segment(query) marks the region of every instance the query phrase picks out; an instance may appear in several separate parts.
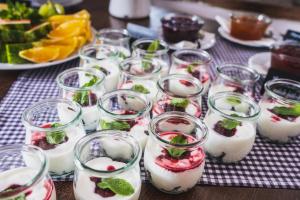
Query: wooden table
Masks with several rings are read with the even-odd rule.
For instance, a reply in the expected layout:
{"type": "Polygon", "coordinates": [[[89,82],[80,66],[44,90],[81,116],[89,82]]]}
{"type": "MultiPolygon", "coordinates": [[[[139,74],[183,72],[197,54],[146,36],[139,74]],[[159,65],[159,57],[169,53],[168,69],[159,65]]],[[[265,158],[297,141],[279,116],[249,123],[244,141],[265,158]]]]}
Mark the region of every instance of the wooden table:
{"type": "MultiPolygon", "coordinates": [[[[222,200],[244,200],[248,199],[259,200],[265,200],[269,199],[276,200],[286,199],[291,200],[300,200],[300,190],[274,189],[247,188],[233,187],[197,186],[192,190],[184,194],[175,196],[162,193],[157,190],[149,184],[143,184],[140,199],[143,200],[170,200],[176,198],[176,200],[215,200],[213,199],[222,200]]],[[[106,27],[123,28],[126,26],[127,21],[121,21],[108,15],[108,0],[103,0],[99,1],[93,0],[86,0],[78,7],[72,10],[76,10],[83,8],[87,9],[92,15],[93,26],[97,29],[106,27]]],[[[14,82],[21,71],[0,71],[0,99],[4,96],[11,85],[14,82]]],[[[159,21],[162,15],[164,15],[167,11],[154,7],[153,6],[150,18],[149,19],[135,20],[130,20],[130,22],[136,23],[147,26],[155,27],[159,26],[159,21]]],[[[55,183],[58,196],[58,200],[74,200],[72,182],[57,182],[55,183]]],[[[206,30],[215,31],[218,26],[213,22],[207,21],[205,28],[206,30]]]]}

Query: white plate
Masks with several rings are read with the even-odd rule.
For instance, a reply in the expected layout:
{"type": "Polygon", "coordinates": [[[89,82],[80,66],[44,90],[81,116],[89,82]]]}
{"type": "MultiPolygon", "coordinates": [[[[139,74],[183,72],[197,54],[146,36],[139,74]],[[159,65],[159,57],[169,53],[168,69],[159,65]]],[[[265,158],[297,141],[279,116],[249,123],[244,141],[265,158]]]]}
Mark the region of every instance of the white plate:
{"type": "MultiPolygon", "coordinates": [[[[3,70],[23,70],[34,69],[50,67],[51,66],[61,64],[67,62],[76,58],[79,56],[79,49],[78,51],[74,53],[70,56],[62,60],[52,61],[54,62],[38,63],[39,64],[34,63],[20,64],[16,64],[0,63],[0,71],[3,70]]],[[[93,28],[92,27],[94,41],[91,42],[85,45],[88,45],[95,42],[96,37],[95,36],[96,30],[93,28]]]]}
{"type": "Polygon", "coordinates": [[[224,38],[232,42],[242,45],[252,47],[271,47],[275,42],[275,40],[271,38],[263,38],[260,40],[250,40],[252,41],[245,40],[241,40],[231,36],[230,33],[226,32],[222,27],[219,27],[218,30],[219,34],[224,38]]]}
{"type": "Polygon", "coordinates": [[[263,75],[267,75],[269,69],[271,65],[271,52],[261,52],[263,53],[259,53],[252,56],[248,59],[248,64],[250,68],[254,69],[259,73],[263,75]]]}

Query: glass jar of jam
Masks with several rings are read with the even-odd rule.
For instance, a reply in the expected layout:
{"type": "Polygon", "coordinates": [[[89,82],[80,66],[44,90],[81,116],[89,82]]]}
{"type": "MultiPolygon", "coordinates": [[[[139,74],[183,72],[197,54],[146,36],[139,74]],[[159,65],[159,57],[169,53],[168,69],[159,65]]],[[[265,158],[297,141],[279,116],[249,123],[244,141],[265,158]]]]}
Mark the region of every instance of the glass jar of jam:
{"type": "Polygon", "coordinates": [[[198,33],[204,24],[204,21],[199,17],[194,15],[190,15],[176,14],[172,13],[165,16],[161,19],[164,40],[170,43],[176,43],[184,40],[189,41],[195,42],[199,37],[198,38],[198,33]]]}
{"type": "Polygon", "coordinates": [[[231,26],[230,33],[233,37],[244,40],[260,40],[264,35],[268,27],[271,23],[271,19],[267,16],[262,14],[256,15],[247,15],[243,14],[239,15],[234,13],[231,17],[231,26]]]}
{"type": "Polygon", "coordinates": [[[300,78],[300,42],[289,40],[285,41],[279,42],[272,47],[271,54],[271,68],[273,68],[282,72],[293,75],[294,76],[300,78]]]}

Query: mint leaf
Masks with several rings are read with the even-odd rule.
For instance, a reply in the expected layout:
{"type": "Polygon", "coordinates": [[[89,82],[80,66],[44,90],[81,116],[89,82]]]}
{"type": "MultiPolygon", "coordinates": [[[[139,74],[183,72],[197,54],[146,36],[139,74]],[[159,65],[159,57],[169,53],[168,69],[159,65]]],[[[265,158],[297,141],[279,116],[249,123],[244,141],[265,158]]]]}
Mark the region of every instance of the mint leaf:
{"type": "MultiPolygon", "coordinates": [[[[171,157],[175,158],[179,158],[187,151],[183,149],[174,148],[170,148],[166,150],[168,151],[168,152],[171,157]]],[[[171,141],[169,142],[172,144],[188,144],[188,141],[186,137],[182,135],[178,135],[174,137],[173,137],[171,141]]]]}
{"type": "Polygon", "coordinates": [[[52,132],[46,134],[46,139],[49,144],[58,144],[62,143],[65,139],[66,135],[64,131],[56,131],[52,132]]]}
{"type": "Polygon", "coordinates": [[[96,66],[91,67],[95,69],[96,69],[102,72],[106,75],[109,75],[111,73],[104,68],[100,66],[96,65],[96,66]]]}
{"type": "Polygon", "coordinates": [[[188,106],[189,102],[189,101],[188,99],[180,98],[173,98],[171,101],[171,105],[175,106],[176,107],[186,108],[188,106]]]}
{"type": "Polygon", "coordinates": [[[241,104],[241,100],[237,97],[228,97],[226,100],[230,105],[235,106],[241,104]]]}
{"type": "Polygon", "coordinates": [[[155,41],[151,42],[152,43],[148,46],[147,51],[149,53],[155,53],[158,49],[160,45],[160,41],[158,40],[153,40],[155,41]]]}
{"type": "Polygon", "coordinates": [[[92,77],[89,82],[85,83],[81,88],[91,87],[92,86],[99,80],[97,76],[89,74],[86,73],[85,76],[92,76],[92,77]]]}
{"type": "Polygon", "coordinates": [[[89,100],[88,95],[88,91],[80,91],[82,92],[78,92],[74,93],[73,97],[73,101],[74,101],[80,104],[81,105],[87,105],[89,100]]]}
{"type": "Polygon", "coordinates": [[[143,62],[142,60],[142,65],[144,69],[144,70],[148,70],[150,69],[152,64],[151,61],[154,56],[154,54],[158,49],[160,45],[160,44],[159,40],[155,40],[148,46],[147,50],[147,54],[145,56],[143,62]]]}
{"type": "Polygon", "coordinates": [[[56,128],[62,126],[62,124],[56,122],[56,123],[51,124],[51,128],[56,128]]]}
{"type": "Polygon", "coordinates": [[[188,73],[193,73],[193,65],[188,65],[187,70],[188,73]]]}
{"type": "Polygon", "coordinates": [[[300,116],[300,104],[294,104],[293,106],[289,107],[277,106],[272,109],[272,110],[275,114],[287,116],[293,116],[297,117],[300,116]]]}
{"type": "Polygon", "coordinates": [[[102,189],[109,189],[116,194],[118,194],[122,196],[129,196],[133,194],[134,194],[135,191],[133,187],[130,183],[123,179],[117,178],[106,178],[101,180],[103,181],[99,183],[97,183],[97,187],[101,188],[102,189]]]}
{"type": "Polygon", "coordinates": [[[142,85],[138,84],[135,85],[130,89],[136,92],[143,93],[144,94],[148,94],[151,92],[149,90],[142,85]]]}
{"type": "Polygon", "coordinates": [[[26,198],[25,194],[23,194],[13,199],[14,200],[26,200],[26,198]]]}
{"type": "Polygon", "coordinates": [[[235,129],[236,127],[241,125],[241,122],[238,121],[233,119],[226,119],[228,118],[224,119],[221,121],[221,125],[224,129],[231,130],[235,129]]]}
{"type": "Polygon", "coordinates": [[[128,122],[121,121],[117,121],[107,122],[103,120],[101,120],[100,123],[101,128],[105,130],[130,130],[130,124],[126,123],[128,122]]]}

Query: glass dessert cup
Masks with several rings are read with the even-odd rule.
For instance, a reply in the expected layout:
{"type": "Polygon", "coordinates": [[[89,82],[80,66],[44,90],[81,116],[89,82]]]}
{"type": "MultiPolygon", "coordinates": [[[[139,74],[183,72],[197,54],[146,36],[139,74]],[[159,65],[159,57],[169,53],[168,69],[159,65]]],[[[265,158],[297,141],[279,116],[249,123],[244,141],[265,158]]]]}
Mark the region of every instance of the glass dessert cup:
{"type": "Polygon", "coordinates": [[[219,92],[227,92],[225,91],[239,93],[253,98],[254,96],[256,84],[260,77],[260,75],[254,70],[246,66],[241,65],[237,64],[223,64],[217,67],[217,72],[218,74],[216,80],[214,80],[209,90],[209,96],[219,92]]]}
{"type": "Polygon", "coordinates": [[[259,40],[264,37],[266,31],[268,27],[271,23],[271,19],[267,16],[262,14],[257,15],[243,14],[239,15],[234,13],[231,17],[231,24],[230,33],[233,37],[244,40],[259,40]]]}
{"type": "Polygon", "coordinates": [[[258,131],[260,135],[267,138],[272,141],[276,142],[285,143],[289,142],[292,138],[300,135],[300,82],[295,81],[286,79],[277,79],[269,81],[265,84],[265,92],[259,104],[262,110],[262,113],[258,121],[258,131]]]}
{"type": "Polygon", "coordinates": [[[101,97],[98,101],[98,107],[101,115],[98,127],[98,130],[119,130],[128,132],[132,136],[138,141],[142,148],[144,148],[148,138],[148,126],[150,119],[150,111],[152,104],[144,95],[130,90],[117,90],[113,92],[107,93],[101,97]]]}
{"type": "Polygon", "coordinates": [[[237,162],[246,157],[253,147],[256,135],[256,122],[260,113],[260,109],[257,103],[251,98],[241,94],[232,92],[219,92],[209,97],[208,104],[209,109],[204,119],[204,121],[208,127],[209,131],[208,138],[204,146],[206,152],[214,161],[228,163],[232,163],[237,162]]]}
{"type": "Polygon", "coordinates": [[[183,41],[189,41],[194,42],[199,38],[198,34],[200,30],[204,24],[204,22],[202,19],[195,15],[186,15],[170,13],[165,16],[161,19],[163,34],[164,40],[170,43],[175,43],[183,41]]]}
{"type": "Polygon", "coordinates": [[[93,200],[106,199],[117,200],[121,199],[132,200],[138,200],[141,188],[141,183],[139,162],[141,155],[141,150],[137,141],[125,132],[110,130],[105,131],[101,131],[88,135],[80,140],[76,145],[75,150],[75,166],[76,164],[75,175],[73,185],[76,200],[93,200]]]}
{"type": "Polygon", "coordinates": [[[58,85],[60,89],[60,95],[62,98],[74,101],[80,105],[82,110],[82,120],[86,131],[95,131],[96,129],[99,118],[99,112],[97,108],[97,99],[101,97],[105,92],[104,84],[105,76],[102,72],[92,68],[72,68],[62,72],[58,75],[56,80],[58,85]]]}
{"type": "Polygon", "coordinates": [[[111,46],[107,45],[87,45],[82,48],[79,53],[81,62],[80,66],[84,68],[94,68],[99,71],[103,72],[106,76],[104,84],[107,91],[111,91],[117,89],[118,80],[120,75],[119,64],[120,62],[124,60],[124,58],[120,58],[117,51],[111,46]]]}
{"type": "Polygon", "coordinates": [[[156,83],[161,76],[161,65],[154,60],[149,60],[133,57],[135,58],[130,58],[125,60],[120,64],[121,74],[118,88],[121,89],[127,89],[144,94],[152,101],[154,100],[156,96],[158,91],[156,85],[156,83]]]}
{"type": "Polygon", "coordinates": [[[63,99],[47,99],[34,104],[26,109],[23,113],[22,117],[22,121],[25,127],[26,131],[25,143],[40,147],[44,151],[49,162],[49,171],[51,175],[63,175],[71,173],[74,169],[74,164],[73,160],[74,154],[73,152],[75,144],[79,139],[85,135],[85,131],[82,122],[81,115],[82,113],[80,105],[71,101],[63,99]]]}
{"type": "Polygon", "coordinates": [[[106,29],[101,29],[96,35],[99,43],[102,44],[114,47],[116,51],[120,54],[119,56],[123,58],[126,58],[130,56],[130,47],[129,43],[130,41],[130,37],[127,30],[125,29],[118,29],[104,28],[106,29]]]}
{"type": "Polygon", "coordinates": [[[152,119],[149,128],[150,136],[145,149],[144,156],[144,164],[151,183],[157,188],[163,192],[174,194],[185,192],[195,186],[201,177],[204,169],[205,161],[205,154],[202,146],[207,136],[208,131],[206,125],[199,119],[185,113],[179,112],[167,112],[152,119]]]}
{"type": "Polygon", "coordinates": [[[161,65],[161,75],[163,76],[167,76],[169,72],[169,57],[168,53],[169,49],[168,45],[163,41],[162,40],[142,39],[137,39],[132,45],[133,52],[133,56],[142,58],[147,60],[151,60],[160,65],[161,65]]]}
{"type": "Polygon", "coordinates": [[[176,111],[185,112],[196,117],[200,117],[202,113],[202,101],[203,87],[199,80],[193,77],[187,75],[177,74],[173,74],[161,79],[157,82],[158,92],[156,101],[153,106],[152,113],[153,116],[156,116],[162,113],[172,111],[176,111]]]}
{"type": "Polygon", "coordinates": [[[40,199],[49,200],[56,200],[56,193],[53,181],[48,174],[48,162],[44,153],[40,148],[30,145],[15,144],[0,147],[0,200],[23,200],[21,199],[32,200],[40,199]]]}
{"type": "Polygon", "coordinates": [[[186,74],[195,77],[195,78],[200,80],[204,87],[204,93],[206,93],[209,87],[211,81],[210,72],[210,64],[212,60],[210,55],[205,51],[201,50],[189,49],[181,49],[183,50],[178,50],[173,53],[172,56],[172,63],[171,67],[170,74],[186,74]]]}

